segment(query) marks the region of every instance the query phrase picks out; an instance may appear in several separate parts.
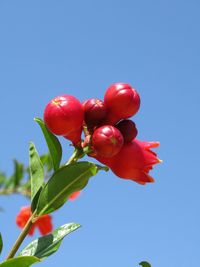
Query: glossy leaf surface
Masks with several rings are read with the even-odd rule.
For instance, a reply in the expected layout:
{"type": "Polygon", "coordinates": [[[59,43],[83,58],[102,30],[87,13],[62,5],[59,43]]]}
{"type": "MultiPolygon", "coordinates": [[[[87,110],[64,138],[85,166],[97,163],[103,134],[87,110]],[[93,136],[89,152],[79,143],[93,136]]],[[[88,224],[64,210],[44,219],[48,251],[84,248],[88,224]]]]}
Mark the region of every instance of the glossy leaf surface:
{"type": "Polygon", "coordinates": [[[50,234],[39,238],[33,241],[24,248],[20,254],[20,255],[27,256],[35,256],[41,260],[42,260],[56,252],[60,246],[61,243],[64,237],[74,231],[80,227],[80,225],[75,223],[70,223],[62,226],[55,230],[50,234]]]}
{"type": "Polygon", "coordinates": [[[32,256],[25,256],[21,257],[23,256],[19,257],[13,258],[3,262],[3,263],[0,264],[0,267],[28,267],[35,263],[41,261],[37,258],[32,256]]]}
{"type": "Polygon", "coordinates": [[[39,199],[37,209],[37,215],[41,215],[50,213],[62,206],[67,200],[70,194],[77,191],[81,190],[87,185],[89,178],[95,175],[101,167],[92,163],[88,162],[77,162],[65,166],[61,168],[56,172],[53,175],[45,186],[42,190],[39,199]]]}

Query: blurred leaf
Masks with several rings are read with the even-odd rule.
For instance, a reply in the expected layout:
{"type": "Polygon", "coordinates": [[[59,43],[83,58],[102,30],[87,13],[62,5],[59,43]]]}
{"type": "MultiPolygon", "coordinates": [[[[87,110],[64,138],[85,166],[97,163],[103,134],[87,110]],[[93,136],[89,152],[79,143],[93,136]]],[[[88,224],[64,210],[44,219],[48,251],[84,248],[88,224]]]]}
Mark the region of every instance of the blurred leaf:
{"type": "Polygon", "coordinates": [[[1,254],[3,247],[3,242],[1,232],[0,234],[0,254],[1,254]]]}
{"type": "Polygon", "coordinates": [[[33,241],[24,248],[20,254],[20,255],[27,256],[35,256],[41,260],[42,260],[56,252],[60,246],[62,241],[64,237],[79,228],[80,226],[79,224],[71,223],[62,226],[55,230],[50,234],[39,238],[33,241]]]}
{"type": "Polygon", "coordinates": [[[29,178],[28,181],[23,184],[18,188],[18,192],[23,195],[29,198],[31,198],[31,182],[29,178]]]}
{"type": "Polygon", "coordinates": [[[52,170],[53,169],[52,162],[50,154],[43,154],[45,155],[41,155],[40,158],[41,161],[44,167],[46,167],[46,169],[48,172],[52,170]]]}
{"type": "Polygon", "coordinates": [[[8,177],[5,181],[5,185],[4,188],[7,189],[14,189],[19,186],[21,180],[22,180],[24,173],[24,166],[21,162],[20,164],[17,160],[14,160],[14,171],[13,175],[9,178],[8,177]]]}
{"type": "Polygon", "coordinates": [[[12,176],[6,179],[4,188],[6,189],[10,189],[10,190],[14,189],[14,177],[12,176]]]}
{"type": "Polygon", "coordinates": [[[33,143],[31,142],[30,141],[29,150],[29,166],[31,181],[31,197],[32,205],[31,203],[32,212],[34,211],[37,204],[38,197],[44,183],[44,169],[41,161],[37,151],[33,143]]]}
{"type": "Polygon", "coordinates": [[[87,184],[90,177],[96,175],[99,169],[98,165],[88,162],[77,162],[65,166],[61,168],[56,172],[53,175],[49,180],[42,190],[38,201],[37,210],[38,215],[48,214],[62,206],[66,202],[68,198],[72,193],[80,190],[84,188],[87,184]]]}
{"type": "Polygon", "coordinates": [[[148,262],[144,261],[139,264],[140,265],[143,267],[151,267],[151,266],[148,262]]]}
{"type": "Polygon", "coordinates": [[[62,148],[60,143],[57,137],[50,132],[47,128],[44,122],[39,118],[35,118],[34,120],[38,123],[42,131],[46,141],[52,161],[55,172],[59,168],[62,156],[62,148]]]}
{"type": "Polygon", "coordinates": [[[22,257],[18,257],[7,260],[0,264],[0,267],[28,267],[35,263],[41,261],[37,258],[32,256],[20,256],[22,257]]]}
{"type": "Polygon", "coordinates": [[[1,172],[0,173],[0,189],[3,185],[4,186],[5,183],[7,178],[5,174],[1,172]]]}
{"type": "Polygon", "coordinates": [[[21,162],[20,164],[17,160],[14,160],[14,164],[15,170],[13,175],[14,179],[14,187],[17,187],[20,183],[21,179],[22,180],[24,172],[24,166],[21,162]]]}

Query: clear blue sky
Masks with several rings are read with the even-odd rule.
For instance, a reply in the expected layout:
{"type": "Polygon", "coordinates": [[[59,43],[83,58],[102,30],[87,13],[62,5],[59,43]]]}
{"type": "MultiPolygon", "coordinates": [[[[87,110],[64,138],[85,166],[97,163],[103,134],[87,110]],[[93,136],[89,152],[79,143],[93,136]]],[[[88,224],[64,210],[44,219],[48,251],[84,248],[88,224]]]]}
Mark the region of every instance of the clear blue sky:
{"type": "MultiPolygon", "coordinates": [[[[156,166],[152,174],[156,180],[155,184],[144,186],[117,178],[111,173],[101,173],[90,181],[89,185],[75,202],[66,204],[62,209],[54,214],[53,219],[55,227],[71,221],[79,222],[83,227],[63,241],[60,251],[39,266],[52,266],[94,267],[110,266],[119,267],[136,267],[141,260],[149,260],[153,267],[196,267],[199,261],[200,237],[200,214],[199,139],[200,133],[199,116],[200,82],[199,84],[200,61],[199,49],[200,45],[199,27],[200,23],[200,2],[196,0],[185,1],[173,0],[164,1],[160,0],[149,1],[119,0],[84,1],[44,0],[27,1],[0,0],[0,104],[1,138],[0,169],[12,174],[12,161],[14,157],[26,163],[28,162],[28,141],[34,141],[40,153],[45,153],[47,149],[38,126],[33,122],[33,117],[38,116],[42,117],[44,107],[49,100],[55,96],[63,93],[72,94],[82,100],[93,97],[102,98],[105,90],[112,82],[122,81],[132,84],[141,95],[142,103],[140,111],[134,119],[137,124],[140,140],[158,140],[162,143],[157,151],[164,164],[156,166]]],[[[5,206],[5,211],[0,213],[0,229],[5,240],[4,257],[19,233],[14,221],[20,206],[29,204],[27,200],[20,196],[0,197],[0,206],[5,206]]],[[[67,142],[62,142],[65,147],[65,157],[70,156],[71,150],[67,142]]],[[[28,238],[26,244],[32,239],[28,238]]]]}

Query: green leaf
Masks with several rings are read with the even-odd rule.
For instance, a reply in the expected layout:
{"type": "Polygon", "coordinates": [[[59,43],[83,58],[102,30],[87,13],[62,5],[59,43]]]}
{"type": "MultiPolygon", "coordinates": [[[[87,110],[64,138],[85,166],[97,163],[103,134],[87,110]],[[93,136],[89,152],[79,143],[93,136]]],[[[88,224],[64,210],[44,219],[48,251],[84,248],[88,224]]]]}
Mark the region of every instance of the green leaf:
{"type": "Polygon", "coordinates": [[[18,257],[7,260],[0,264],[0,267],[28,267],[35,263],[40,261],[41,260],[37,258],[32,256],[21,256],[19,257],[18,257]]]}
{"type": "Polygon", "coordinates": [[[21,162],[20,164],[17,160],[14,160],[14,172],[13,174],[9,179],[5,180],[5,187],[3,188],[8,189],[14,189],[20,185],[20,181],[22,180],[24,173],[24,166],[21,162]]]}
{"type": "Polygon", "coordinates": [[[46,141],[52,161],[55,172],[59,168],[62,156],[62,148],[60,143],[57,137],[50,132],[47,128],[44,122],[39,118],[35,118],[34,120],[38,123],[42,131],[46,141]]]}
{"type": "Polygon", "coordinates": [[[5,183],[7,178],[5,174],[1,172],[0,173],[0,187],[4,186],[5,183]]]}
{"type": "Polygon", "coordinates": [[[151,267],[151,266],[148,262],[144,261],[139,264],[140,265],[143,267],[151,267]]]}
{"type": "Polygon", "coordinates": [[[11,189],[11,190],[15,188],[14,176],[12,174],[12,176],[5,180],[5,184],[4,189],[11,189]]]}
{"type": "Polygon", "coordinates": [[[52,162],[50,154],[45,154],[40,156],[41,161],[47,172],[53,171],[51,170],[53,169],[52,162]]]}
{"type": "Polygon", "coordinates": [[[20,163],[16,160],[14,160],[14,165],[15,169],[14,173],[13,177],[14,175],[14,183],[15,187],[19,186],[21,180],[22,180],[24,172],[24,167],[22,163],[20,163]]]}
{"type": "Polygon", "coordinates": [[[37,210],[38,215],[48,214],[62,206],[68,199],[69,195],[84,188],[87,184],[90,177],[96,175],[99,169],[99,167],[93,163],[87,162],[77,162],[65,166],[61,168],[56,172],[53,175],[49,180],[42,190],[38,201],[37,210]]]}
{"type": "Polygon", "coordinates": [[[75,223],[70,223],[62,226],[55,230],[50,234],[39,238],[33,241],[29,244],[21,251],[20,255],[27,256],[35,256],[41,260],[46,259],[44,258],[48,257],[57,251],[64,237],[74,231],[80,227],[80,225],[75,223]]]}
{"type": "Polygon", "coordinates": [[[0,234],[0,254],[1,254],[3,247],[3,242],[1,232],[0,234]]]}
{"type": "Polygon", "coordinates": [[[41,161],[37,151],[33,143],[31,142],[30,141],[29,152],[29,166],[31,181],[31,196],[32,206],[31,204],[32,211],[34,211],[37,204],[38,197],[44,183],[44,169],[41,161]]]}

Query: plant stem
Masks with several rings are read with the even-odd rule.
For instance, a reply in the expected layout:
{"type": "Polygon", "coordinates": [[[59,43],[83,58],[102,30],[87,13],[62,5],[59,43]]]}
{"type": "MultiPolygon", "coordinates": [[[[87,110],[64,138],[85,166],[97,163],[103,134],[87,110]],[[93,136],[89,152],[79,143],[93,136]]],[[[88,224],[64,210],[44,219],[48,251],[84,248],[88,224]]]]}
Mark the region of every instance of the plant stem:
{"type": "Polygon", "coordinates": [[[22,231],[16,241],[9,253],[6,259],[7,260],[14,257],[17,251],[27,235],[30,229],[33,224],[33,219],[34,221],[35,214],[33,213],[31,217],[30,217],[22,231]]]}
{"type": "Polygon", "coordinates": [[[21,194],[25,196],[30,197],[31,193],[30,190],[21,190],[21,189],[17,187],[18,188],[10,189],[1,189],[0,191],[0,195],[5,195],[16,194],[14,193],[18,194],[21,194]]]}
{"type": "Polygon", "coordinates": [[[75,149],[72,155],[67,162],[67,163],[64,164],[67,165],[68,165],[72,163],[77,161],[79,159],[80,155],[80,149],[76,148],[75,149]]]}

